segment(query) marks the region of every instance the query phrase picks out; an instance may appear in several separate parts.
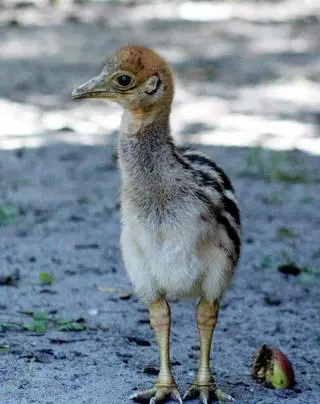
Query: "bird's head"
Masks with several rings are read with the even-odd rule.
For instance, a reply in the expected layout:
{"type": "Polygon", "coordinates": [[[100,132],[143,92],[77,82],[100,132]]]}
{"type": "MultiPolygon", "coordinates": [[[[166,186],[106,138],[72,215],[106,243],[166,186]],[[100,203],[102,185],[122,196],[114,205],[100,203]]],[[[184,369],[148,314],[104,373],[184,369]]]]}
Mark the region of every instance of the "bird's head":
{"type": "Polygon", "coordinates": [[[166,61],[153,50],[139,46],[130,45],[119,49],[114,55],[105,59],[103,68],[99,75],[91,79],[72,92],[72,99],[95,98],[102,98],[119,103],[125,109],[138,116],[142,116],[151,112],[165,109],[169,110],[173,96],[173,81],[171,72],[166,61]]]}

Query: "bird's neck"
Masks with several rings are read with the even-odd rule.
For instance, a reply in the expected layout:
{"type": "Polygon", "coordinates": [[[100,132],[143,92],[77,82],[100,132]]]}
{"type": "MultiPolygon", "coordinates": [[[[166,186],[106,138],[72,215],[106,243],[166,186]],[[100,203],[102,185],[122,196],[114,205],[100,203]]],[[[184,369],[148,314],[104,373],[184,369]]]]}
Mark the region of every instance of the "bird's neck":
{"type": "Polygon", "coordinates": [[[119,144],[119,159],[122,176],[124,181],[136,186],[139,181],[149,185],[155,181],[160,185],[161,181],[165,181],[166,172],[168,172],[168,167],[173,159],[172,154],[175,147],[170,133],[169,116],[169,111],[164,110],[153,114],[134,114],[130,112],[125,112],[123,116],[122,120],[119,144]]]}
{"type": "Polygon", "coordinates": [[[121,122],[121,134],[122,138],[139,137],[149,135],[151,131],[159,131],[164,136],[170,136],[169,118],[170,112],[169,108],[160,108],[158,109],[154,109],[150,111],[146,111],[142,109],[128,110],[124,111],[121,122]]]}
{"type": "Polygon", "coordinates": [[[139,153],[140,157],[144,157],[152,159],[156,158],[160,149],[162,152],[173,147],[173,141],[171,136],[169,118],[170,110],[165,109],[161,110],[148,112],[137,110],[139,111],[125,111],[122,117],[120,133],[120,158],[122,157],[126,160],[134,157],[135,153],[139,153]],[[131,151],[133,154],[129,155],[131,151]]]}

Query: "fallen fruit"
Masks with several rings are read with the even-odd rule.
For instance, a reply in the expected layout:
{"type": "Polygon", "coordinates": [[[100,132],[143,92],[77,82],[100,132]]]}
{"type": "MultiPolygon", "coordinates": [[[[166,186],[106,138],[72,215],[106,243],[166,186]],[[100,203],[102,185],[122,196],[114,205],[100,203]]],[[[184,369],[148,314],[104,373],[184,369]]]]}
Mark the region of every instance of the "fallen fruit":
{"type": "Polygon", "coordinates": [[[295,377],[293,368],[290,361],[284,353],[274,346],[264,345],[255,353],[253,364],[253,376],[259,383],[263,383],[267,387],[279,389],[290,388],[295,384],[295,377]]]}

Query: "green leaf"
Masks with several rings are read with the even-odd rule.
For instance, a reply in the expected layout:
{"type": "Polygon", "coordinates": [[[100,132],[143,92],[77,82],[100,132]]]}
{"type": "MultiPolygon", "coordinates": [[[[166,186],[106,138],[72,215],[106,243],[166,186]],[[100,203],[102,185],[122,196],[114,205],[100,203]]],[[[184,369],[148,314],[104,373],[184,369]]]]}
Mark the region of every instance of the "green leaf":
{"type": "Polygon", "coordinates": [[[67,324],[61,325],[58,329],[61,331],[76,331],[78,332],[87,330],[86,329],[86,325],[82,323],[78,323],[72,322],[67,324]]]}
{"type": "Polygon", "coordinates": [[[290,152],[283,152],[265,149],[260,146],[262,145],[256,145],[259,147],[255,147],[249,150],[246,156],[246,164],[247,170],[242,174],[252,176],[264,179],[268,181],[276,181],[286,183],[302,183],[319,182],[320,178],[314,175],[310,172],[308,173],[303,161],[294,157],[290,152]]]}
{"type": "Polygon", "coordinates": [[[295,238],[299,235],[292,230],[288,228],[284,227],[279,227],[277,230],[277,238],[281,240],[287,238],[295,238]]]}
{"type": "Polygon", "coordinates": [[[89,204],[90,202],[90,201],[89,197],[84,195],[84,196],[79,197],[78,200],[78,204],[82,205],[85,204],[89,204]]]}
{"type": "Polygon", "coordinates": [[[41,311],[37,312],[34,312],[33,315],[33,320],[38,321],[43,321],[48,320],[48,314],[44,312],[40,312],[41,311]]]}
{"type": "Polygon", "coordinates": [[[272,264],[272,259],[268,256],[264,255],[266,256],[262,256],[260,264],[263,269],[268,268],[270,268],[272,264]]]}
{"type": "Polygon", "coordinates": [[[288,171],[288,172],[278,169],[280,170],[275,170],[273,173],[272,179],[275,180],[282,182],[291,183],[307,183],[311,181],[308,177],[304,172],[294,172],[288,171]]]}
{"type": "Polygon", "coordinates": [[[18,215],[18,209],[14,205],[9,203],[5,203],[0,205],[0,225],[13,224],[15,223],[18,215]]]}
{"type": "Polygon", "coordinates": [[[20,330],[24,327],[20,324],[12,323],[0,323],[0,329],[1,331],[10,330],[20,330]]]}
{"type": "Polygon", "coordinates": [[[10,348],[10,345],[8,344],[0,344],[0,353],[5,353],[9,352],[10,348]]]}
{"type": "Polygon", "coordinates": [[[43,284],[50,285],[54,283],[54,279],[53,275],[49,272],[40,272],[39,275],[39,280],[41,284],[43,284]]]}
{"type": "Polygon", "coordinates": [[[59,327],[57,328],[61,331],[68,331],[66,332],[76,331],[78,332],[85,331],[87,327],[84,320],[83,319],[79,319],[78,321],[69,320],[67,319],[63,319],[58,321],[59,327]]]}
{"type": "Polygon", "coordinates": [[[313,198],[310,196],[306,196],[302,198],[302,203],[307,204],[308,204],[313,202],[313,198]]]}
{"type": "Polygon", "coordinates": [[[47,330],[47,325],[46,321],[41,321],[35,320],[30,323],[25,325],[25,329],[41,334],[45,333],[47,330]]]}
{"type": "Polygon", "coordinates": [[[318,268],[314,268],[304,267],[301,269],[301,273],[298,279],[301,283],[308,284],[316,286],[320,286],[320,269],[318,268]]]}

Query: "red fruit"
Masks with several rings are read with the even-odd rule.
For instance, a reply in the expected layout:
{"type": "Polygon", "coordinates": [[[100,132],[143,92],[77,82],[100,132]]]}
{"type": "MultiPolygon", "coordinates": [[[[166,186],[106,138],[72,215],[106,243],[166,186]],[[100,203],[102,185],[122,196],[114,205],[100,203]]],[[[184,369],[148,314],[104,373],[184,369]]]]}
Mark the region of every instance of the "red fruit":
{"type": "Polygon", "coordinates": [[[259,383],[263,383],[267,387],[280,389],[292,387],[295,383],[295,377],[293,368],[290,361],[284,353],[274,346],[263,345],[255,354],[253,365],[253,376],[259,383]]]}

